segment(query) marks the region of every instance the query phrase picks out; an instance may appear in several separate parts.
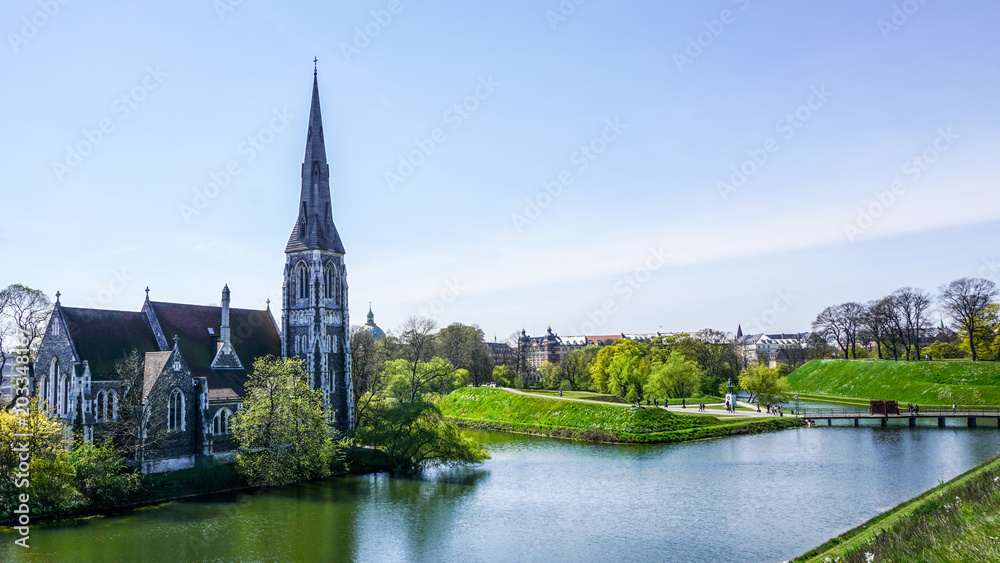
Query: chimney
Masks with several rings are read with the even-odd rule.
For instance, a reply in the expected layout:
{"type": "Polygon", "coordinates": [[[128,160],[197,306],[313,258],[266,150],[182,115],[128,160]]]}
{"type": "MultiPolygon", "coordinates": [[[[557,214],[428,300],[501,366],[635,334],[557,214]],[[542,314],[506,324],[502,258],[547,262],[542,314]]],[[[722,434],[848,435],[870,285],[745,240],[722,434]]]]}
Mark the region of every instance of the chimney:
{"type": "Polygon", "coordinates": [[[227,283],[222,291],[220,343],[230,343],[231,338],[230,333],[230,292],[227,283]]]}

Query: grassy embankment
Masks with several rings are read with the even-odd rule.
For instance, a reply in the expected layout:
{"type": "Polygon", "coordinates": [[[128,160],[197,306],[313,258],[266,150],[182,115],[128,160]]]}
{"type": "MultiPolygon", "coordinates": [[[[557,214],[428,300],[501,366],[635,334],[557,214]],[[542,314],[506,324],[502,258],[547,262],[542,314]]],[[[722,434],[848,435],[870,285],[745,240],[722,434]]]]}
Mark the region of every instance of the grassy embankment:
{"type": "Polygon", "coordinates": [[[709,414],[674,414],[658,408],[636,408],[522,395],[500,389],[467,387],[457,390],[443,399],[440,406],[445,416],[464,427],[544,435],[589,441],[623,443],[670,443],[783,429],[801,425],[802,421],[796,418],[746,419],[721,419],[709,414]]]}
{"type": "Polygon", "coordinates": [[[1000,458],[996,458],[887,512],[803,555],[795,560],[819,563],[829,561],[866,562],[870,553],[877,562],[938,563],[973,561],[1000,561],[1000,458]]]}
{"type": "Polygon", "coordinates": [[[865,405],[872,399],[894,400],[904,403],[915,403],[923,406],[949,406],[953,403],[966,406],[1000,405],[1000,362],[942,361],[921,362],[822,360],[814,360],[796,369],[787,377],[792,390],[800,392],[800,398],[865,405]]]}

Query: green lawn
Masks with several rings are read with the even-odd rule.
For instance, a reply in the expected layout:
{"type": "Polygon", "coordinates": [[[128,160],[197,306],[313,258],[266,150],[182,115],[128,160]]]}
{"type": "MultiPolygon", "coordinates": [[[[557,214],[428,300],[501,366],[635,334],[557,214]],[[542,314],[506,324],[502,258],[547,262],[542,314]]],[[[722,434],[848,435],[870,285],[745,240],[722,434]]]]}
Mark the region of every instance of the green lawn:
{"type": "Polygon", "coordinates": [[[468,427],[534,433],[594,441],[643,443],[666,443],[787,428],[802,423],[798,419],[788,418],[786,423],[773,420],[722,420],[710,414],[698,414],[694,408],[690,414],[674,414],[658,408],[637,408],[528,396],[500,389],[467,387],[457,390],[441,400],[440,406],[444,415],[468,427]]]}
{"type": "Polygon", "coordinates": [[[924,405],[950,405],[954,403],[971,406],[1000,405],[1000,362],[947,361],[917,362],[825,360],[817,360],[806,363],[787,376],[792,390],[808,394],[813,398],[821,400],[827,395],[835,399],[854,398],[867,400],[882,399],[924,405]]]}

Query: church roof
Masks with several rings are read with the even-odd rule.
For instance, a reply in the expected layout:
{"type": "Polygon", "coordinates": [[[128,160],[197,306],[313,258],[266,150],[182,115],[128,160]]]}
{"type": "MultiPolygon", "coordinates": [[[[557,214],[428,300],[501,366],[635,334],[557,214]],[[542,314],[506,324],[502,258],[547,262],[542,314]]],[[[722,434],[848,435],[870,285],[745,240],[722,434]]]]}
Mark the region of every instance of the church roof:
{"type": "Polygon", "coordinates": [[[314,79],[305,154],[301,172],[301,191],[298,215],[286,248],[286,253],[308,250],[325,250],[343,254],[345,250],[333,220],[329,181],[329,168],[326,155],[317,78],[314,72],[314,79]]]}
{"type": "Polygon", "coordinates": [[[281,339],[267,312],[234,308],[230,308],[230,324],[232,332],[232,345],[247,369],[239,370],[216,370],[211,367],[216,351],[216,339],[207,330],[211,327],[217,335],[221,324],[221,307],[157,302],[149,302],[167,340],[171,342],[175,334],[179,339],[180,350],[194,376],[207,378],[210,400],[235,400],[243,396],[246,378],[254,360],[265,355],[281,356],[281,339]]]}
{"type": "Polygon", "coordinates": [[[140,312],[132,312],[66,307],[59,306],[61,313],[80,359],[88,361],[91,372],[96,378],[105,378],[114,374],[114,362],[122,358],[128,351],[135,349],[141,353],[159,351],[156,339],[145,315],[140,312]]]}

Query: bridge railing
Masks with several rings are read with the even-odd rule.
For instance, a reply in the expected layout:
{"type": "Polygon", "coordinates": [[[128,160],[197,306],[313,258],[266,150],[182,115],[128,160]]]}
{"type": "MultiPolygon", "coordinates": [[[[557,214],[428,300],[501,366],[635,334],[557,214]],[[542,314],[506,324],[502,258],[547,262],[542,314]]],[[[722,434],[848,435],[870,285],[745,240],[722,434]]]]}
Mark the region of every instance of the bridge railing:
{"type": "Polygon", "coordinates": [[[807,418],[843,417],[848,418],[853,416],[864,417],[886,417],[890,418],[927,417],[949,416],[960,417],[1000,417],[1000,406],[982,406],[980,407],[957,407],[954,411],[950,408],[922,408],[917,412],[911,413],[906,410],[902,410],[897,414],[884,415],[880,413],[870,413],[868,409],[860,408],[852,410],[840,408],[818,409],[799,409],[795,414],[807,418]]]}

